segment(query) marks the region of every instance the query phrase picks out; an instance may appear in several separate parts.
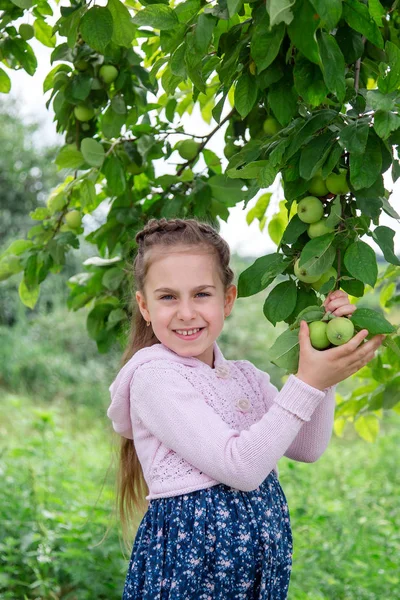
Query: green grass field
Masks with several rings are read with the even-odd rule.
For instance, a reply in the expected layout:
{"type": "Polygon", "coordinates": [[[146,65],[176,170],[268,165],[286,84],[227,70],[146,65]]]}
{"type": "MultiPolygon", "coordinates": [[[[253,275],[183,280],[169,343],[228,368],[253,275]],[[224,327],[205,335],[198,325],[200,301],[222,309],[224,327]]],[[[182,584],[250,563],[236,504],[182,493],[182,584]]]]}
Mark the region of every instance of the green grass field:
{"type": "MultiPolygon", "coordinates": [[[[95,600],[120,600],[128,561],[118,537],[119,528],[113,509],[113,461],[115,446],[105,418],[93,423],[93,409],[83,407],[67,410],[65,404],[57,403],[51,406],[28,397],[2,393],[3,416],[0,447],[3,482],[0,489],[1,522],[0,533],[0,599],[5,600],[42,599],[95,600]]],[[[281,483],[289,504],[294,540],[294,558],[289,600],[394,600],[400,597],[398,558],[400,554],[400,512],[398,498],[400,475],[398,467],[398,435],[400,415],[385,414],[377,441],[372,445],[356,437],[349,423],[342,438],[333,437],[327,450],[320,460],[311,464],[296,463],[285,458],[279,462],[281,483]]]]}

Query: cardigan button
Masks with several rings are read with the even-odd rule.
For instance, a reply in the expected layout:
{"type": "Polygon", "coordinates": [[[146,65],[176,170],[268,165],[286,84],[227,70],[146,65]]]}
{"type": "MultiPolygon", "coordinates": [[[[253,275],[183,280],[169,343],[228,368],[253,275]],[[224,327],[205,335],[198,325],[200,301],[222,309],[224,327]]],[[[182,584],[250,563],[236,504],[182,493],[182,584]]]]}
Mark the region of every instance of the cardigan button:
{"type": "Polygon", "coordinates": [[[251,405],[250,401],[246,398],[241,398],[243,399],[239,399],[236,403],[237,408],[242,411],[245,412],[246,412],[250,409],[251,405]]]}
{"type": "Polygon", "coordinates": [[[229,367],[225,365],[220,365],[215,368],[215,372],[217,377],[221,378],[226,379],[229,377],[230,373],[229,367]]]}

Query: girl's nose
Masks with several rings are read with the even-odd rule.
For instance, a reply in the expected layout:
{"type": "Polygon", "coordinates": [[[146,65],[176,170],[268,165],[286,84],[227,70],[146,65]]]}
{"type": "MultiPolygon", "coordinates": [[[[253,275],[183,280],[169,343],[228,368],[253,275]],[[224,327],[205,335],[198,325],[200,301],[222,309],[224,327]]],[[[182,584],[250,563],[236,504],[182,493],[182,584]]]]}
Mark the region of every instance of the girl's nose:
{"type": "Polygon", "coordinates": [[[191,304],[190,302],[186,303],[181,303],[178,309],[178,311],[177,316],[182,320],[188,320],[194,318],[196,313],[194,308],[191,304]]]}

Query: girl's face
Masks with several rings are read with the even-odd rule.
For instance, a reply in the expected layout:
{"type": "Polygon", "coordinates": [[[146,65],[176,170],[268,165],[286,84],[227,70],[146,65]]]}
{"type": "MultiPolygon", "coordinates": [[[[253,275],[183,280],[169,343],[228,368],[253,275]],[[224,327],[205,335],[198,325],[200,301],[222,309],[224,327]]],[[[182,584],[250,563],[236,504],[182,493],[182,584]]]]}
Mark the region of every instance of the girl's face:
{"type": "Polygon", "coordinates": [[[152,323],[153,330],[159,341],[179,355],[195,357],[213,367],[213,344],[223,329],[224,318],[230,314],[237,294],[236,286],[231,284],[225,295],[223,286],[218,273],[215,255],[207,253],[199,253],[198,249],[182,247],[172,252],[168,249],[164,255],[162,250],[156,253],[152,251],[151,265],[147,273],[144,294],[136,291],[136,299],[143,317],[152,323]],[[192,335],[187,335],[176,333],[191,330],[196,330],[192,335]]]}

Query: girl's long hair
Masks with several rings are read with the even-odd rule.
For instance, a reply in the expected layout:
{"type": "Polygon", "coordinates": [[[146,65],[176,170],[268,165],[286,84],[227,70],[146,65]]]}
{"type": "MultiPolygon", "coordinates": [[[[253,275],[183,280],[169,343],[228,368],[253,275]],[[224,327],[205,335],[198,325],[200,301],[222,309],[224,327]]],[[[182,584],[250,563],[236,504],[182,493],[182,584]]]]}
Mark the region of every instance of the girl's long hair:
{"type": "MultiPolygon", "coordinates": [[[[155,248],[160,249],[166,253],[174,247],[184,247],[212,253],[215,257],[218,270],[225,292],[232,283],[234,274],[229,265],[230,259],[230,249],[228,244],[210,224],[192,218],[184,219],[150,219],[144,228],[136,234],[137,251],[133,264],[133,273],[134,287],[144,295],[144,286],[147,273],[151,264],[151,250],[155,248]]],[[[142,468],[136,452],[133,440],[121,437],[117,475],[116,504],[120,517],[124,542],[129,548],[129,532],[130,526],[138,515],[142,517],[147,507],[145,496],[149,494],[149,489],[144,477],[142,468]]],[[[132,293],[132,317],[129,334],[129,340],[121,360],[121,368],[140,349],[151,346],[159,342],[153,331],[152,325],[148,326],[139,309],[136,300],[135,293],[132,293]]]]}

